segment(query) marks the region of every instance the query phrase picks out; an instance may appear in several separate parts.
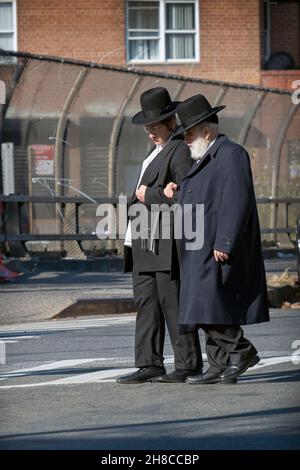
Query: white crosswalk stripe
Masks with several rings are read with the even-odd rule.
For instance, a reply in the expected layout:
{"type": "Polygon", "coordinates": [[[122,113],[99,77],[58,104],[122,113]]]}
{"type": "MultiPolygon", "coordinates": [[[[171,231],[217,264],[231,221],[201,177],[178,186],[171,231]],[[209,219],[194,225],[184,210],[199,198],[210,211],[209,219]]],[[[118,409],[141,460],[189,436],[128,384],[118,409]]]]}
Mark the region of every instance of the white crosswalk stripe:
{"type": "Polygon", "coordinates": [[[0,374],[0,379],[6,378],[22,376],[29,375],[32,373],[41,371],[42,372],[59,369],[60,370],[80,365],[85,364],[96,362],[115,362],[116,364],[132,362],[132,358],[130,357],[126,358],[116,357],[109,358],[105,357],[99,358],[73,359],[63,360],[46,363],[31,368],[19,369],[0,374]]]}
{"type": "Polygon", "coordinates": [[[127,324],[135,321],[135,315],[131,314],[132,315],[112,316],[104,316],[100,318],[99,317],[91,319],[69,320],[46,321],[42,322],[26,323],[16,325],[9,325],[1,326],[0,336],[12,332],[16,334],[40,332],[54,331],[73,330],[91,328],[109,326],[119,324],[127,324]]]}
{"type": "MultiPolygon", "coordinates": [[[[0,387],[0,391],[9,389],[51,386],[75,385],[90,383],[100,383],[115,382],[116,377],[133,372],[137,369],[131,367],[127,368],[113,367],[114,368],[90,372],[86,372],[63,378],[42,382],[37,382],[21,384],[4,385],[0,387]]],[[[118,365],[122,362],[132,362],[132,358],[91,358],[89,359],[76,359],[60,361],[40,365],[32,368],[8,372],[0,375],[1,380],[14,378],[22,376],[29,377],[38,371],[43,372],[53,370],[61,371],[66,367],[72,367],[76,365],[85,364],[92,362],[105,362],[110,360],[114,362],[118,365]]],[[[260,363],[248,370],[248,372],[271,366],[292,362],[291,354],[286,356],[272,357],[262,359],[260,363]]],[[[172,364],[174,359],[173,356],[167,356],[165,362],[167,364],[172,364]]],[[[242,380],[248,380],[247,374],[241,377],[242,380]]],[[[206,354],[203,354],[203,360],[207,359],[206,354]]],[[[259,381],[264,379],[255,378],[259,381]]]]}

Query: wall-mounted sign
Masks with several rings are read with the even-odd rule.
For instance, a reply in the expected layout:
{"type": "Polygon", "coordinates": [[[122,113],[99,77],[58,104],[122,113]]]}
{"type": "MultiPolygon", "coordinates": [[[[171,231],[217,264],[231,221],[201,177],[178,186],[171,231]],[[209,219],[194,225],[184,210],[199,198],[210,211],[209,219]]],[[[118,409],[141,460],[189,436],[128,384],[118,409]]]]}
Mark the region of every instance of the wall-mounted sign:
{"type": "Polygon", "coordinates": [[[54,157],[55,149],[54,145],[30,145],[30,150],[32,158],[32,168],[34,176],[54,176],[54,157]]]}

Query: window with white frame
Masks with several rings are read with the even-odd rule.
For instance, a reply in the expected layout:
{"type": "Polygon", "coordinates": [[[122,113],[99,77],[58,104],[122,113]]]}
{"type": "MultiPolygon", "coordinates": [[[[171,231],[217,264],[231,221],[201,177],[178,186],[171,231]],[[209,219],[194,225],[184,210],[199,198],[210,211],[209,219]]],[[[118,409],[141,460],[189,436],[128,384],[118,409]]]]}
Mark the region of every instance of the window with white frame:
{"type": "Polygon", "coordinates": [[[16,25],[16,4],[15,0],[9,1],[0,0],[0,49],[9,50],[17,50],[16,25]]]}
{"type": "Polygon", "coordinates": [[[127,0],[127,62],[194,62],[199,60],[199,5],[198,0],[127,0]]]}

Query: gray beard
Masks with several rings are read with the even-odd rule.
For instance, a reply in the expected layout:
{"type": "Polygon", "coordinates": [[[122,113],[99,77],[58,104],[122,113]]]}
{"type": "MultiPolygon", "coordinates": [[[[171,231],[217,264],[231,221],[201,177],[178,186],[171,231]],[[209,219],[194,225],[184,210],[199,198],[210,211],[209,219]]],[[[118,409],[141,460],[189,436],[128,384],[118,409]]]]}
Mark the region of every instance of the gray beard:
{"type": "Polygon", "coordinates": [[[191,153],[191,158],[196,161],[202,158],[206,152],[208,148],[210,143],[205,140],[204,138],[200,137],[198,137],[192,144],[190,147],[191,153]]]}

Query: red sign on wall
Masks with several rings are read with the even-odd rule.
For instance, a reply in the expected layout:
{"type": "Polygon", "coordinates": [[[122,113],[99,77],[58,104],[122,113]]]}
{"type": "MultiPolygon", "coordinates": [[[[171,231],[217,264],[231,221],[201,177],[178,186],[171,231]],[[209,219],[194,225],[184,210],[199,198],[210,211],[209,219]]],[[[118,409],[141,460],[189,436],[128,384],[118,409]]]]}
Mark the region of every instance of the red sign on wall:
{"type": "Polygon", "coordinates": [[[29,148],[31,148],[31,152],[34,172],[35,176],[54,176],[54,145],[33,145],[29,148]]]}

